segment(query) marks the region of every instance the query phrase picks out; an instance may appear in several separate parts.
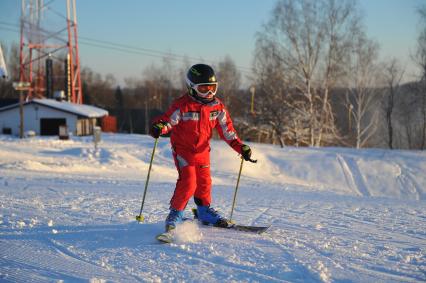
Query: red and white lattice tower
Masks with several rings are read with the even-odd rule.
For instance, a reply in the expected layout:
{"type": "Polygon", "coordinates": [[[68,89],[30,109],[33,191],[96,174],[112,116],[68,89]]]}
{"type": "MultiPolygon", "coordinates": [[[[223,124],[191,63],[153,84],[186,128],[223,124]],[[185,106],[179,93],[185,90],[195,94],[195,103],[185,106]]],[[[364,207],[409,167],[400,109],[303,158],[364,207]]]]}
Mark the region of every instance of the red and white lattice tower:
{"type": "Polygon", "coordinates": [[[57,69],[55,75],[62,82],[60,87],[56,86],[56,90],[64,90],[67,100],[74,103],[83,104],[83,97],[81,84],[79,54],[77,30],[76,0],[63,0],[57,1],[51,0],[46,3],[42,0],[22,0],[20,27],[20,81],[30,83],[30,87],[27,93],[27,100],[36,97],[45,97],[53,88],[51,80],[53,70],[52,61],[61,62],[55,66],[61,66],[60,76],[59,77],[57,69]],[[61,10],[66,10],[66,15],[61,14],[61,10]]]}

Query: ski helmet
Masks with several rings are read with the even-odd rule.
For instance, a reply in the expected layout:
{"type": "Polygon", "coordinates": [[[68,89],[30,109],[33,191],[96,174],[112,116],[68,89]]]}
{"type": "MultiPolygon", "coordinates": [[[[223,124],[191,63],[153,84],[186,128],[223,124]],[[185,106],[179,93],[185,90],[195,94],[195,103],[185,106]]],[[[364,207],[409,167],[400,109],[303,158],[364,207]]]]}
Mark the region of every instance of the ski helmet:
{"type": "Polygon", "coordinates": [[[186,77],[186,81],[189,92],[193,97],[203,102],[208,102],[213,100],[216,93],[218,84],[213,68],[208,65],[204,64],[196,64],[191,67],[188,71],[186,77]]]}

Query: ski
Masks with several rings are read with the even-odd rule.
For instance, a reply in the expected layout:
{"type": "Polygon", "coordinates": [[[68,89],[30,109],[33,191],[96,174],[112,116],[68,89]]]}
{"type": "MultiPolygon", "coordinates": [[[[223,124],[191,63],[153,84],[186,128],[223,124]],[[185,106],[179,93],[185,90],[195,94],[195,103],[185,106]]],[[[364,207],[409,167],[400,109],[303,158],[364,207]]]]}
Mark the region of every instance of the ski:
{"type": "Polygon", "coordinates": [[[159,242],[163,243],[167,243],[168,244],[173,243],[174,239],[173,235],[169,230],[168,232],[164,232],[160,234],[157,235],[156,238],[159,242]]]}
{"type": "MultiPolygon", "coordinates": [[[[174,232],[175,234],[174,228],[167,231],[161,233],[156,236],[155,238],[162,243],[173,243],[174,241],[174,232]]],[[[185,218],[184,217],[183,222],[191,222],[194,220],[191,218],[185,218]]]]}
{"type": "MultiPolygon", "coordinates": [[[[233,230],[237,231],[254,233],[259,234],[263,233],[268,230],[271,226],[259,226],[243,225],[232,223],[228,223],[227,226],[212,225],[201,222],[202,223],[207,226],[215,228],[233,230]]],[[[167,231],[159,234],[155,237],[160,243],[164,243],[169,244],[174,242],[174,239],[173,230],[169,231],[167,231]]],[[[191,210],[193,211],[194,219],[198,220],[197,210],[195,208],[191,210]]],[[[186,221],[191,221],[187,217],[186,221]]]]}
{"type": "MultiPolygon", "coordinates": [[[[227,227],[223,227],[217,226],[217,228],[222,228],[229,229],[246,232],[250,232],[259,234],[263,233],[269,229],[271,227],[269,226],[254,226],[244,225],[232,224],[232,225],[227,227]]],[[[214,227],[216,227],[215,225],[214,227]]]]}
{"type": "MultiPolygon", "coordinates": [[[[228,225],[227,226],[223,226],[211,225],[203,223],[203,224],[211,226],[216,228],[227,229],[245,232],[250,232],[260,234],[266,231],[271,227],[269,226],[259,226],[243,225],[232,223],[228,223],[228,225]]],[[[194,217],[194,219],[198,219],[197,211],[194,207],[192,210],[194,217]]]]}

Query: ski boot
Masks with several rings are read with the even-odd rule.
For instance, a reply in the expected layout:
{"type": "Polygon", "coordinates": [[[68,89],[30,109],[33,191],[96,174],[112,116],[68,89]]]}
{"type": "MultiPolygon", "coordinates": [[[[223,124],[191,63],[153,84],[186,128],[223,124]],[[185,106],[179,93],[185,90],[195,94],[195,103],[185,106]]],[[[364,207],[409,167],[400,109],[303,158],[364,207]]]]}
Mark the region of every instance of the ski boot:
{"type": "Polygon", "coordinates": [[[166,219],[165,224],[166,232],[168,232],[176,228],[176,225],[182,222],[183,222],[183,211],[180,211],[172,208],[171,207],[170,212],[166,219]]]}
{"type": "Polygon", "coordinates": [[[200,221],[205,225],[212,225],[218,227],[225,228],[229,227],[233,225],[233,223],[219,214],[218,211],[215,210],[209,206],[197,206],[197,208],[196,213],[194,210],[194,213],[198,219],[200,221]]]}

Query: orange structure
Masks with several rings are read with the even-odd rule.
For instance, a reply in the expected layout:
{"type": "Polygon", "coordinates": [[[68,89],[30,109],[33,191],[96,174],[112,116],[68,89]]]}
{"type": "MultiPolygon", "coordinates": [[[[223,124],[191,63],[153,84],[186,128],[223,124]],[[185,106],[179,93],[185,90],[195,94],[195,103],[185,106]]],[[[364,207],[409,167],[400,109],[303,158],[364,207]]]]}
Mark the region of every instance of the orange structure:
{"type": "Polygon", "coordinates": [[[117,120],[115,116],[103,116],[101,122],[101,127],[103,132],[107,132],[116,133],[117,131],[117,120]]]}
{"type": "Polygon", "coordinates": [[[64,65],[63,77],[65,77],[65,83],[59,90],[64,90],[67,98],[70,102],[82,104],[83,102],[82,86],[80,72],[79,50],[78,45],[77,26],[76,5],[75,0],[67,0],[61,3],[67,7],[58,7],[57,2],[49,1],[45,4],[43,0],[22,0],[20,26],[20,82],[25,82],[31,84],[27,91],[26,100],[30,99],[34,97],[44,97],[46,93],[52,85],[47,74],[51,71],[51,62],[45,60],[57,60],[64,65]],[[60,13],[61,8],[66,10],[66,16],[60,13]],[[55,18],[56,21],[53,25],[51,19],[55,18]]]}

